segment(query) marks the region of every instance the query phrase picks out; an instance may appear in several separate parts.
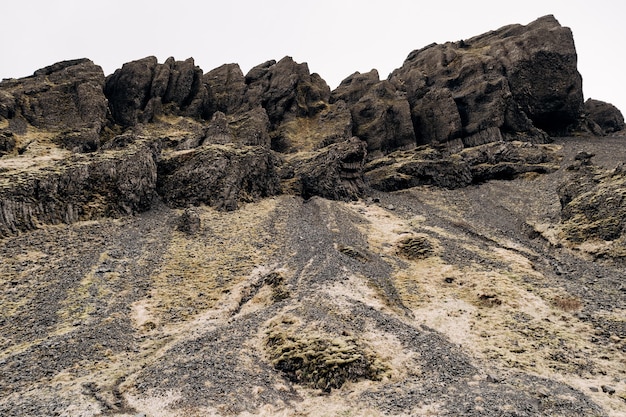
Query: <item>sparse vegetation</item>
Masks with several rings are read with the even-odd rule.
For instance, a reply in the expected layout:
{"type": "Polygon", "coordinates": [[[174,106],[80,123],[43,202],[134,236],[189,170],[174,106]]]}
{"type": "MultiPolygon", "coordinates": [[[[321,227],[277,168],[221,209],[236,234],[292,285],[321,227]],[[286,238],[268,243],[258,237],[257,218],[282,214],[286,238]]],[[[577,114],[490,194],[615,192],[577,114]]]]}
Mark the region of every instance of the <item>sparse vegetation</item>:
{"type": "Polygon", "coordinates": [[[555,307],[559,309],[564,311],[569,312],[577,311],[581,309],[583,304],[582,304],[581,300],[576,297],[566,296],[558,296],[553,299],[553,303],[555,307]]]}
{"type": "Polygon", "coordinates": [[[317,329],[299,324],[297,318],[283,317],[270,324],[267,334],[266,345],[270,361],[276,369],[285,373],[291,381],[325,391],[340,388],[348,381],[354,382],[365,379],[377,381],[383,377],[387,368],[378,358],[353,336],[343,335],[331,335],[317,329]]]}

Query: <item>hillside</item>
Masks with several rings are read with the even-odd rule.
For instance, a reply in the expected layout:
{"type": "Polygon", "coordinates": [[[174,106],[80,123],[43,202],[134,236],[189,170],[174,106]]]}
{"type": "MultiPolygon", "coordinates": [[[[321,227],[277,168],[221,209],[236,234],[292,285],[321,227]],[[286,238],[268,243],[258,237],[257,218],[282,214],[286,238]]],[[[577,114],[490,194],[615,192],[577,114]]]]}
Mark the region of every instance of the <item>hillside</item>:
{"type": "Polygon", "coordinates": [[[375,72],[351,75],[333,92],[320,77],[288,57],[262,64],[243,75],[235,63],[204,73],[191,60],[160,63],[151,57],[128,63],[108,77],[88,59],[61,62],[35,72],[34,76],[0,82],[0,416],[304,416],[620,416],[626,414],[626,263],[626,222],[623,115],[613,105],[583,98],[572,34],[550,15],[524,26],[513,24],[474,38],[418,49],[384,81],[375,72]]]}

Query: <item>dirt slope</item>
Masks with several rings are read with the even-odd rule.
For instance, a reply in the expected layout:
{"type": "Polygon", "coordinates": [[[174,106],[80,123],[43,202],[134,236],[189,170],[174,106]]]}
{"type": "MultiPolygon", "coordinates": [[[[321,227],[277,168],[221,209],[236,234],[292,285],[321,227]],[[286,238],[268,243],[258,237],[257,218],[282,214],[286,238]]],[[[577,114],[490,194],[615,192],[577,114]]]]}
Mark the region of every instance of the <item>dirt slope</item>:
{"type": "Polygon", "coordinates": [[[560,206],[556,188],[576,174],[566,168],[581,149],[595,154],[594,163],[611,169],[626,157],[620,137],[596,139],[561,139],[562,169],[546,176],[534,174],[511,181],[494,181],[457,190],[421,187],[394,193],[372,193],[365,199],[349,203],[285,196],[269,198],[229,213],[198,206],[201,225],[197,234],[187,234],[176,229],[182,211],[161,206],[136,217],[43,227],[0,242],[0,416],[98,416],[313,415],[320,416],[383,415],[620,416],[626,414],[626,289],[623,261],[595,258],[559,239],[560,206]]]}

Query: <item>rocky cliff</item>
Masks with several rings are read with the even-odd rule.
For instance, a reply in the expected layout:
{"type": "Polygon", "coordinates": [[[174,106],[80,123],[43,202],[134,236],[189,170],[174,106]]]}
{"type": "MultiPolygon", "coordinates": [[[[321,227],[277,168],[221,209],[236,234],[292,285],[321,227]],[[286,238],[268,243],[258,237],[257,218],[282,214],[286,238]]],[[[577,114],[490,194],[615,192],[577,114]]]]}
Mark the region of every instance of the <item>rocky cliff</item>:
{"type": "MultiPolygon", "coordinates": [[[[129,63],[107,77],[88,59],[63,62],[37,71],[32,77],[0,83],[1,155],[26,159],[39,144],[38,157],[43,157],[50,145],[76,153],[92,153],[88,163],[78,163],[85,176],[69,186],[80,190],[92,174],[89,170],[102,158],[118,162],[132,156],[133,143],[147,143],[155,152],[149,175],[160,180],[123,179],[148,187],[136,193],[160,198],[175,207],[204,203],[227,209],[237,208],[239,202],[283,192],[347,199],[362,197],[366,181],[380,189],[398,189],[426,183],[458,187],[499,176],[469,173],[471,166],[482,162],[461,156],[462,150],[507,141],[503,146],[518,154],[515,167],[503,159],[490,164],[507,164],[507,178],[539,167],[533,161],[524,164],[524,148],[519,142],[544,143],[554,136],[579,132],[610,133],[624,127],[620,110],[594,101],[583,102],[582,79],[576,68],[576,55],[572,34],[549,15],[526,26],[513,25],[470,39],[422,48],[411,53],[403,65],[382,81],[376,71],[348,76],[333,92],[321,78],[287,56],[279,61],[268,61],[250,70],[245,76],[236,64],[224,65],[205,74],[191,60],[177,61],[171,58],[161,65],[153,56],[129,63]],[[354,137],[364,143],[365,152],[353,152],[348,144],[354,137]],[[339,164],[321,163],[317,153],[330,154],[339,164]],[[440,151],[424,153],[420,145],[428,145],[440,151]],[[193,185],[193,191],[184,192],[182,182],[193,185]],[[121,158],[107,156],[114,149],[121,158]],[[320,174],[330,182],[322,186],[320,174]],[[308,176],[316,170],[315,182],[308,176]]],[[[19,184],[32,174],[7,171],[8,180],[3,190],[3,232],[32,228],[35,224],[90,219],[103,214],[120,215],[119,209],[86,210],[72,202],[74,214],[67,214],[68,199],[55,194],[60,185],[38,188],[33,196],[24,197],[19,184]],[[60,201],[43,209],[24,208],[24,199],[60,201]]],[[[117,194],[103,191],[93,195],[105,206],[120,205],[117,194]]],[[[53,171],[76,171],[72,157],[49,168],[53,171]]],[[[152,207],[148,199],[140,204],[123,204],[129,213],[152,207]]]]}
{"type": "Polygon", "coordinates": [[[377,71],[351,74],[333,91],[320,76],[289,57],[262,63],[244,74],[237,64],[226,64],[206,73],[190,59],[160,63],[153,56],[127,63],[109,76],[88,59],[61,62],[36,71],[32,77],[0,81],[0,289],[2,306],[0,330],[0,415],[294,415],[297,409],[311,415],[582,415],[617,416],[625,410],[623,280],[626,239],[623,166],[614,164],[622,155],[623,115],[612,104],[584,99],[572,32],[550,15],[526,25],[511,25],[469,39],[428,46],[410,53],[403,64],[382,81],[377,71]]]}

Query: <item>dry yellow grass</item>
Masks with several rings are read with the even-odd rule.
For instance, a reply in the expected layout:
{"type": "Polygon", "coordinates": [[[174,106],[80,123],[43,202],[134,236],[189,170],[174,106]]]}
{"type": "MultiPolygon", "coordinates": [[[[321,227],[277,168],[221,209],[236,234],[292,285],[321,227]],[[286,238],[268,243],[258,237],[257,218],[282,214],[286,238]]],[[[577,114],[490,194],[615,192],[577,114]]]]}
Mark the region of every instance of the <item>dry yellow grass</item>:
{"type": "MultiPolygon", "coordinates": [[[[404,259],[408,266],[396,267],[393,281],[404,304],[412,310],[416,320],[445,334],[452,342],[460,345],[475,358],[498,364],[504,369],[513,368],[570,383],[575,380],[575,386],[584,391],[590,386],[599,386],[606,382],[608,375],[616,376],[626,372],[626,361],[619,361],[617,351],[590,343],[594,330],[588,323],[580,321],[571,314],[581,308],[581,301],[562,292],[559,288],[532,286],[528,278],[541,281],[544,277],[535,270],[529,256],[534,253],[509,241],[493,237],[485,237],[494,243],[488,250],[480,248],[470,240],[438,228],[427,227],[423,215],[406,221],[394,213],[375,205],[352,204],[348,206],[368,220],[361,230],[368,236],[371,249],[392,257],[394,249],[404,236],[426,233],[436,247],[438,239],[453,239],[480,258],[506,265],[506,270],[475,263],[464,267],[448,264],[438,255],[438,251],[423,259],[404,259]],[[599,357],[612,358],[605,361],[599,357]]],[[[615,399],[601,393],[593,398],[609,409],[620,409],[615,399]]]]}
{"type": "Polygon", "coordinates": [[[181,232],[175,232],[158,273],[154,278],[154,288],[150,298],[142,308],[143,324],[150,322],[157,324],[162,321],[167,323],[184,321],[200,313],[216,307],[216,303],[237,286],[249,277],[254,269],[263,265],[276,249],[275,232],[265,229],[265,223],[275,206],[275,200],[267,199],[253,205],[245,206],[235,212],[220,212],[208,207],[199,207],[202,229],[195,235],[189,236],[181,232]],[[146,319],[147,315],[151,316],[152,320],[146,319]]]}

